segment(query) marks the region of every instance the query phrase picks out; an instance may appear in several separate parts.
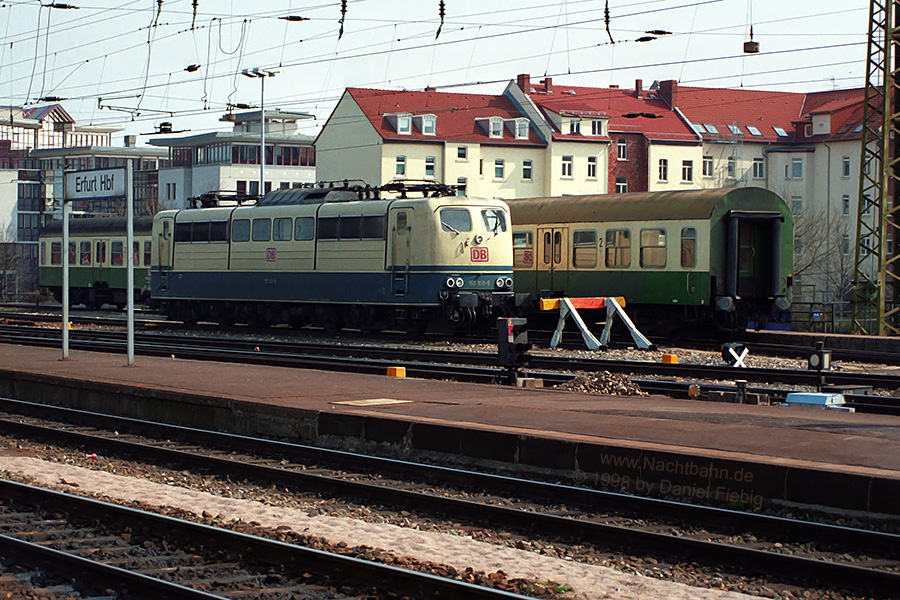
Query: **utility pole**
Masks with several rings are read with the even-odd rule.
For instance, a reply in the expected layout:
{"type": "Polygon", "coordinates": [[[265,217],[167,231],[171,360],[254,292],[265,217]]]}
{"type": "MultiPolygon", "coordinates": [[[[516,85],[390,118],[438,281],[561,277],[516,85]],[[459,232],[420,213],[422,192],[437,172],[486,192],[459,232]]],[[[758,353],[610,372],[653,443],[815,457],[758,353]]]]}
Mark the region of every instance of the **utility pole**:
{"type": "Polygon", "coordinates": [[[900,57],[900,0],[870,0],[870,12],[867,51],[865,101],[863,117],[853,297],[853,314],[854,328],[864,334],[900,335],[900,254],[888,247],[900,241],[900,214],[900,108],[900,96],[898,92],[900,57]]]}

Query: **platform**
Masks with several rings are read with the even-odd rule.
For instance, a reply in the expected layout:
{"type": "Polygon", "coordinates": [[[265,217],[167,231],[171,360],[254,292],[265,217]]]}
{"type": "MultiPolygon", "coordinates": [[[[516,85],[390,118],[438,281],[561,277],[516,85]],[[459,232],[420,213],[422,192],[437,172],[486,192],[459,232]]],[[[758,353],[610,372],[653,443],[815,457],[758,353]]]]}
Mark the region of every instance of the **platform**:
{"type": "Polygon", "coordinates": [[[59,350],[0,344],[0,395],[184,425],[252,435],[273,435],[293,441],[440,459],[456,465],[483,464],[511,473],[540,473],[557,479],[650,496],[706,500],[742,507],[785,502],[900,515],[900,416],[836,413],[812,409],[725,404],[661,397],[596,396],[549,389],[528,389],[357,374],[138,356],[134,366],[126,368],[124,355],[75,351],[63,362],[59,350]]]}

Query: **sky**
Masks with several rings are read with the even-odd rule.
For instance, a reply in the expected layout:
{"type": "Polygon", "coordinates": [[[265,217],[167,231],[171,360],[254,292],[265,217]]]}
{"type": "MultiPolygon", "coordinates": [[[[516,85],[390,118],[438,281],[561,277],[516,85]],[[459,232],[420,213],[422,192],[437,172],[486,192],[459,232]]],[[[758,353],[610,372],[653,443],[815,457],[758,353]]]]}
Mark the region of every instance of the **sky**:
{"type": "Polygon", "coordinates": [[[260,105],[261,81],[242,76],[241,70],[256,67],[281,69],[265,82],[265,108],[310,113],[316,118],[302,122],[301,133],[316,136],[346,87],[417,90],[430,86],[443,91],[497,94],[520,73],[528,73],[535,82],[546,76],[567,85],[633,87],[636,78],[647,87],[655,80],[676,79],[681,85],[805,92],[864,87],[869,3],[861,0],[537,0],[444,0],[443,24],[439,15],[441,0],[347,0],[344,14],[341,1],[259,0],[75,0],[0,0],[0,105],[23,106],[56,96],[79,124],[117,127],[146,143],[162,122],[171,122],[174,130],[195,133],[227,129],[219,120],[231,104],[260,105]],[[743,43],[751,39],[751,30],[761,52],[744,55],[743,43]]]}

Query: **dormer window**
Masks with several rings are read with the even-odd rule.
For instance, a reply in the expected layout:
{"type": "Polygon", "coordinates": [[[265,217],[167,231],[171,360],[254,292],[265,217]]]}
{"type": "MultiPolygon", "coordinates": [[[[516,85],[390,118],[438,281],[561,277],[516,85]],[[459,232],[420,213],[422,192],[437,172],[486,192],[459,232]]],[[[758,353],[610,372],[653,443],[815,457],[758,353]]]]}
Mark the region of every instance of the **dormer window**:
{"type": "Polygon", "coordinates": [[[516,139],[528,139],[529,135],[529,123],[528,119],[521,118],[515,120],[515,135],[516,139]]]}
{"type": "Polygon", "coordinates": [[[595,120],[591,120],[591,134],[595,136],[603,136],[603,121],[598,119],[593,119],[595,120]]]}
{"type": "Polygon", "coordinates": [[[396,127],[397,133],[404,134],[411,134],[411,115],[407,113],[402,113],[397,115],[397,123],[396,127]]]}
{"type": "Polygon", "coordinates": [[[576,135],[580,134],[580,127],[581,123],[580,119],[571,119],[569,122],[569,134],[576,135]]]}
{"type": "Polygon", "coordinates": [[[503,120],[499,117],[492,117],[490,120],[490,127],[489,134],[491,138],[503,138],[503,120]]]}
{"type": "Polygon", "coordinates": [[[417,115],[412,118],[416,126],[423,135],[436,135],[436,116],[432,114],[427,114],[423,115],[417,115]]]}

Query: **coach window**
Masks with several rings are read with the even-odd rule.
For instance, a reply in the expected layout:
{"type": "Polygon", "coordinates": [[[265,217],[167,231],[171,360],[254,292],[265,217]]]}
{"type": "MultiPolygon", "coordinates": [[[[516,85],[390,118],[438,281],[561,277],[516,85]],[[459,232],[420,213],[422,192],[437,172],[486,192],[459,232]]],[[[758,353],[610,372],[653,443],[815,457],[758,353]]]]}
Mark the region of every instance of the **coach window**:
{"type": "Polygon", "coordinates": [[[79,245],[79,264],[85,266],[91,265],[91,242],[87,241],[82,241],[79,245]]]}
{"type": "Polygon", "coordinates": [[[630,266],[630,230],[624,229],[612,229],[606,231],[606,248],[605,263],[607,268],[626,268],[630,266]]]}
{"type": "Polygon", "coordinates": [[[529,267],[533,265],[533,251],[532,232],[513,232],[514,266],[524,266],[529,267]]]}
{"type": "Polygon", "coordinates": [[[253,219],[252,224],[252,241],[261,242],[266,242],[271,240],[271,219],[267,218],[261,218],[259,219],[253,219]]]}
{"type": "Polygon", "coordinates": [[[42,266],[47,264],[46,246],[46,242],[41,242],[40,245],[40,263],[42,266]]]}
{"type": "Polygon", "coordinates": [[[577,268],[592,268],[597,266],[597,239],[595,230],[582,230],[573,232],[573,265],[577,268]]]}
{"type": "Polygon", "coordinates": [[[314,217],[297,217],[294,221],[294,241],[306,241],[314,239],[314,217]]]}
{"type": "Polygon", "coordinates": [[[501,209],[484,209],[482,212],[482,217],[484,225],[486,231],[496,234],[507,231],[506,217],[505,212],[501,209]]]}
{"type": "Polygon", "coordinates": [[[51,242],[51,264],[56,265],[61,264],[61,242],[51,242]]]}
{"type": "MultiPolygon", "coordinates": [[[[141,261],[140,242],[134,240],[133,245],[133,250],[132,254],[133,258],[133,266],[141,266],[141,261]]],[[[146,265],[150,265],[147,262],[146,265]]]]}
{"type": "Polygon", "coordinates": [[[661,268],[666,266],[666,234],[664,229],[642,229],[640,239],[640,263],[643,268],[661,268]]]}
{"type": "Polygon", "coordinates": [[[70,265],[76,264],[76,246],[75,242],[69,242],[68,247],[68,260],[70,265]]]}
{"type": "Polygon", "coordinates": [[[143,245],[144,266],[150,266],[152,259],[152,243],[149,241],[145,241],[143,245]]]}
{"type": "Polygon", "coordinates": [[[290,241],[292,238],[292,220],[289,216],[285,218],[278,218],[274,219],[273,228],[273,233],[272,237],[274,241],[290,241]]]}
{"type": "Polygon", "coordinates": [[[440,213],[440,218],[442,230],[457,233],[472,231],[472,223],[471,216],[468,209],[458,208],[443,208],[440,213]]]}
{"type": "Polygon", "coordinates": [[[120,266],[124,264],[124,246],[123,242],[119,241],[113,241],[111,244],[110,260],[110,264],[114,266],[120,266]]]}
{"type": "Polygon", "coordinates": [[[681,233],[681,267],[692,268],[696,266],[696,237],[697,239],[696,229],[691,227],[684,227],[681,233]]]}
{"type": "Polygon", "coordinates": [[[250,240],[250,221],[247,219],[238,219],[233,221],[232,226],[232,242],[245,242],[250,240]]]}

